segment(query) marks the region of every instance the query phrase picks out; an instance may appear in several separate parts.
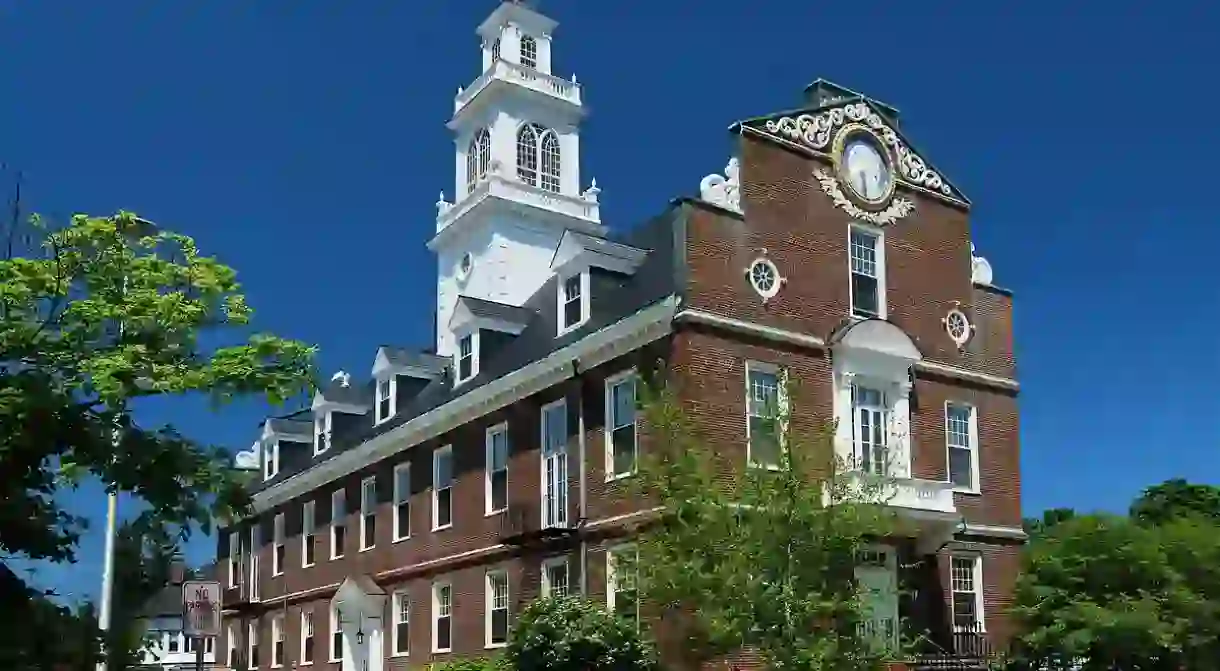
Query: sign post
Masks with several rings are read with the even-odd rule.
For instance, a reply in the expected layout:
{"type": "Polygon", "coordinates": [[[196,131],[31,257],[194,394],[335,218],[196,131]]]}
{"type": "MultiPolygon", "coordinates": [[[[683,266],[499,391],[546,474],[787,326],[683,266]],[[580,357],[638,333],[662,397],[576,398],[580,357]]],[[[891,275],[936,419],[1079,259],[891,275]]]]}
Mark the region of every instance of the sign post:
{"type": "Polygon", "coordinates": [[[196,671],[204,671],[204,645],[206,638],[218,637],[221,624],[220,612],[221,588],[220,583],[215,581],[185,581],[183,585],[182,597],[184,620],[184,635],[196,638],[196,671]]]}

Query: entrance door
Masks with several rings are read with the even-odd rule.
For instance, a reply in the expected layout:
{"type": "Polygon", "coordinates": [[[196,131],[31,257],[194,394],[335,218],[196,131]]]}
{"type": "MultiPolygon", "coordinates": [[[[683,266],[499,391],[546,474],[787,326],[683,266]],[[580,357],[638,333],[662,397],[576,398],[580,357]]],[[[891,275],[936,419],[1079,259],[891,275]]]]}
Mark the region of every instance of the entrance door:
{"type": "Polygon", "coordinates": [[[895,550],[884,546],[869,548],[860,552],[860,560],[855,571],[856,580],[861,590],[864,609],[863,632],[865,636],[874,640],[877,645],[888,648],[896,647],[898,632],[898,591],[895,550]]]}
{"type": "Polygon", "coordinates": [[[542,528],[567,527],[567,495],[568,491],[567,472],[567,414],[566,403],[562,400],[547,406],[543,409],[542,434],[542,528]]]}

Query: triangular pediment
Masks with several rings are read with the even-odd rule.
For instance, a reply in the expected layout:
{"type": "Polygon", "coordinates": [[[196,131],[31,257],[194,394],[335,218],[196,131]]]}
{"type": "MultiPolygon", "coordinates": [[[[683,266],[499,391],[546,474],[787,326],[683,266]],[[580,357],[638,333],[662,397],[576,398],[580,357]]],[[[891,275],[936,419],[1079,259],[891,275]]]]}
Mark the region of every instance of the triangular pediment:
{"type": "MultiPolygon", "coordinates": [[[[840,130],[850,125],[863,126],[875,133],[892,155],[897,180],[902,185],[963,206],[969,206],[970,202],[962,192],[916,150],[891,120],[895,118],[896,110],[844,89],[844,95],[838,100],[828,95],[819,98],[817,106],[745,120],[736,124],[742,131],[806,151],[827,158],[833,158],[835,139],[840,130]]],[[[816,92],[830,93],[824,84],[816,92]]]]}

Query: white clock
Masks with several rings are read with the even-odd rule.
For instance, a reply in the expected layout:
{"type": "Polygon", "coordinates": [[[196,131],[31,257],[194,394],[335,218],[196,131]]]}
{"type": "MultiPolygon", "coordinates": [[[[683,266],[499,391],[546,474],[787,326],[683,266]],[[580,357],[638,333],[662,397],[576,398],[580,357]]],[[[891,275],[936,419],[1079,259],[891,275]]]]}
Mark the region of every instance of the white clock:
{"type": "Polygon", "coordinates": [[[879,204],[888,198],[893,187],[891,167],[888,160],[870,134],[866,133],[855,133],[843,145],[840,157],[840,170],[841,178],[856,197],[871,204],[879,204]]]}

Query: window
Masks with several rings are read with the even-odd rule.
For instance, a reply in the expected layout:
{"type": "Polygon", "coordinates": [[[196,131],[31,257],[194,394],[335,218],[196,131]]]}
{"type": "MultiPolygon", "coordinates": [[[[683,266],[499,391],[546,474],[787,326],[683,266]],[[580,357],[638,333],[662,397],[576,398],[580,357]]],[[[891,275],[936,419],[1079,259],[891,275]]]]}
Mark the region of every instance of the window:
{"type": "Polygon", "coordinates": [[[566,557],[558,557],[545,560],[542,565],[541,588],[541,596],[563,597],[568,595],[569,589],[569,577],[568,562],[566,557]]]}
{"type": "Polygon", "coordinates": [[[975,492],[979,491],[980,485],[979,480],[977,427],[976,412],[972,406],[951,402],[946,404],[945,412],[948,473],[950,482],[959,489],[975,492]]]}
{"type": "Polygon", "coordinates": [[[506,645],[508,637],[509,619],[509,589],[507,573],[501,571],[493,571],[486,574],[486,641],[486,647],[497,647],[506,645]]]}
{"type": "Polygon", "coordinates": [[[257,620],[248,623],[247,644],[247,653],[248,667],[255,668],[259,665],[258,650],[258,635],[257,620]]]}
{"type": "Polygon", "coordinates": [[[264,459],[264,479],[269,480],[276,476],[279,470],[279,445],[278,441],[270,441],[261,445],[264,459]]]}
{"type": "Polygon", "coordinates": [[[492,59],[493,63],[500,59],[501,42],[500,38],[496,38],[493,43],[491,52],[492,54],[492,59]]]}
{"type": "Polygon", "coordinates": [[[283,574],[286,556],[285,519],[285,513],[280,513],[275,515],[273,525],[273,550],[272,561],[273,575],[276,576],[283,574]]]}
{"type": "Polygon", "coordinates": [[[332,423],[330,412],[323,412],[315,417],[315,454],[319,454],[326,451],[330,447],[332,423]]]}
{"type": "Polygon", "coordinates": [[[376,479],[374,475],[362,480],[361,489],[360,547],[362,551],[370,549],[375,546],[376,534],[376,479]]]}
{"type": "Polygon", "coordinates": [[[634,564],[637,555],[634,545],[624,545],[610,549],[607,553],[607,604],[611,612],[630,620],[638,620],[638,605],[636,595],[636,568],[634,564]]]}
{"type": "Polygon", "coordinates": [[[378,423],[384,422],[392,417],[396,411],[394,394],[396,385],[395,377],[391,376],[377,381],[376,416],[375,421],[378,423]]]}
{"type": "Polygon", "coordinates": [[[527,35],[523,35],[520,39],[520,61],[522,66],[533,68],[537,68],[537,43],[534,37],[527,35]]]}
{"type": "Polygon", "coordinates": [[[983,631],[983,604],[981,572],[982,558],[978,555],[953,555],[951,559],[951,576],[953,625],[957,631],[983,631]]]}
{"type": "Polygon", "coordinates": [[[561,170],[561,150],[558,138],[554,131],[535,124],[525,124],[517,132],[517,172],[519,180],[533,186],[539,186],[548,191],[557,192],[561,190],[560,182],[561,170]]]}
{"type": "Polygon", "coordinates": [[[277,615],[272,618],[271,625],[272,636],[271,667],[278,667],[282,666],[284,658],[284,636],[283,615],[277,615]]]}
{"type": "Polygon", "coordinates": [[[457,382],[461,382],[470,379],[477,371],[474,347],[474,334],[468,334],[459,339],[458,346],[457,382]]]}
{"type": "Polygon", "coordinates": [[[503,511],[507,506],[507,499],[509,439],[507,424],[501,424],[488,429],[486,433],[486,481],[485,485],[486,511],[488,515],[503,511]]]}
{"type": "Polygon", "coordinates": [[[238,531],[233,531],[228,534],[229,539],[228,560],[228,587],[233,588],[237,587],[240,581],[241,569],[240,555],[241,551],[241,537],[238,531]]]}
{"type": "Polygon", "coordinates": [[[636,422],[636,383],[634,371],[629,371],[606,380],[606,425],[607,447],[607,479],[628,475],[634,471],[636,465],[637,447],[636,422]]]}
{"type": "Polygon", "coordinates": [[[302,611],[301,616],[301,647],[300,658],[302,664],[311,664],[314,660],[314,642],[315,638],[313,611],[302,611]]]}
{"type": "Polygon", "coordinates": [[[308,567],[314,565],[315,561],[315,541],[316,519],[316,501],[307,501],[303,504],[302,519],[302,567],[308,567]]]}
{"type": "Polygon", "coordinates": [[[586,320],[585,279],[589,276],[583,272],[564,279],[559,286],[559,314],[560,334],[564,333],[579,326],[586,320]]]}
{"type": "Polygon", "coordinates": [[[561,155],[559,141],[554,131],[549,130],[542,134],[540,151],[541,159],[541,187],[549,192],[560,193],[561,155]]]}
{"type": "Polygon", "coordinates": [[[478,129],[469,144],[466,159],[466,179],[467,193],[472,193],[480,182],[486,179],[490,164],[490,135],[486,129],[478,129]]]}
{"type": "Polygon", "coordinates": [[[262,548],[261,539],[261,532],[260,521],[256,519],[250,531],[250,578],[249,589],[251,602],[260,600],[259,565],[259,555],[262,548]]]}
{"type": "Polygon", "coordinates": [[[517,135],[517,169],[518,179],[530,185],[537,185],[538,161],[538,132],[541,128],[531,124],[526,124],[519,129],[517,135]]]}
{"type": "Polygon", "coordinates": [[[782,386],[782,374],[779,368],[769,364],[746,362],[747,395],[747,416],[748,464],[774,468],[779,466],[786,408],[785,391],[782,386]]]}
{"type": "Polygon", "coordinates": [[[852,389],[853,442],[855,466],[866,473],[884,475],[888,473],[888,414],[885,395],[882,391],[853,384],[852,389]]]}
{"type": "Polygon", "coordinates": [[[411,604],[409,596],[406,592],[398,592],[393,595],[393,625],[392,654],[402,656],[409,655],[410,631],[409,627],[411,604]]]}
{"type": "Polygon", "coordinates": [[[566,399],[561,399],[544,406],[541,411],[541,445],[542,473],[543,481],[542,492],[542,528],[561,528],[567,526],[567,498],[568,492],[567,469],[568,463],[567,456],[568,421],[566,399]]]}
{"type": "Polygon", "coordinates": [[[851,311],[853,316],[866,318],[873,317],[884,317],[884,285],[883,281],[884,259],[880,235],[857,227],[851,227],[849,236],[851,311]]]}
{"type": "Polygon", "coordinates": [[[394,506],[393,510],[394,540],[399,541],[410,537],[411,533],[410,514],[410,463],[403,463],[395,466],[393,473],[393,488],[394,506]]]}
{"type": "Polygon", "coordinates": [[[231,668],[235,668],[237,664],[238,636],[238,632],[236,623],[230,623],[227,628],[227,641],[226,658],[227,666],[231,668]]]}
{"type": "Polygon", "coordinates": [[[450,652],[452,645],[452,586],[447,583],[438,583],[433,585],[433,629],[432,634],[433,652],[450,652]]]}
{"type": "Polygon", "coordinates": [[[333,491],[331,498],[331,524],[330,528],[331,534],[331,560],[340,558],[344,555],[346,511],[346,498],[344,489],[333,491]]]}
{"type": "Polygon", "coordinates": [[[435,450],[433,454],[433,529],[438,530],[450,527],[452,523],[452,496],[453,474],[453,459],[452,446],[445,446],[435,450]]]}
{"type": "Polygon", "coordinates": [[[342,632],[340,626],[338,610],[332,606],[330,610],[330,662],[338,662],[342,656],[342,632]]]}
{"type": "Polygon", "coordinates": [[[175,653],[179,652],[181,632],[172,631],[165,634],[167,645],[166,644],[167,652],[171,653],[175,653]]]}

